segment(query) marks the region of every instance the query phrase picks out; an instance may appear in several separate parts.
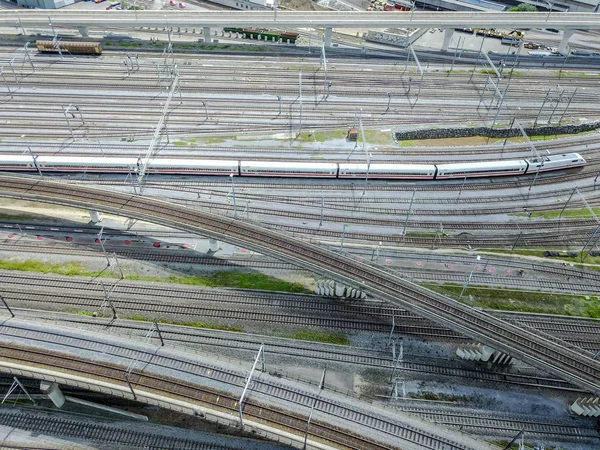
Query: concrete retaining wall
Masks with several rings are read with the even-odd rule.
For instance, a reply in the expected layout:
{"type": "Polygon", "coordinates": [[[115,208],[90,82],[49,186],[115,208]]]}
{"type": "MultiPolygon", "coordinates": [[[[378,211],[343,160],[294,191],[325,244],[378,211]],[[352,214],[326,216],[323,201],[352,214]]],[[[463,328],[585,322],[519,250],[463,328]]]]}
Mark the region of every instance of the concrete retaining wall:
{"type": "MultiPolygon", "coordinates": [[[[395,132],[395,136],[396,140],[430,139],[445,138],[456,138],[478,136],[482,136],[498,138],[521,136],[521,131],[516,127],[510,128],[502,128],[476,127],[468,128],[446,128],[424,129],[405,131],[399,131],[395,132]]],[[[581,132],[594,130],[600,128],[600,121],[576,125],[548,126],[530,127],[524,129],[528,135],[574,134],[581,132]]]]}

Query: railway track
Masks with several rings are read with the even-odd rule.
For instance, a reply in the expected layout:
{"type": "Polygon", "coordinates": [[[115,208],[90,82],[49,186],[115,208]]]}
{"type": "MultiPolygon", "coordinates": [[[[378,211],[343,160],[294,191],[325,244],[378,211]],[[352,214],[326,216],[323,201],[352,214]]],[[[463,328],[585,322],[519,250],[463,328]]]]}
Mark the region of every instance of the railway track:
{"type": "Polygon", "coordinates": [[[455,329],[491,346],[550,372],[594,393],[600,393],[600,363],[592,359],[592,355],[582,355],[570,349],[482,312],[462,305],[369,265],[349,259],[321,248],[296,240],[292,237],[234,220],[204,213],[157,200],[85,187],[64,186],[58,183],[10,177],[0,177],[0,190],[3,197],[24,198],[88,208],[137,218],[188,231],[197,232],[235,243],[242,243],[258,252],[288,259],[308,269],[332,276],[351,285],[358,285],[372,295],[381,297],[455,329]]]}
{"type": "MultiPolygon", "coordinates": [[[[195,288],[170,284],[154,284],[149,287],[130,281],[122,280],[110,287],[113,304],[120,313],[185,321],[200,319],[218,323],[262,323],[300,327],[315,327],[328,329],[370,331],[387,333],[392,327],[392,316],[399,319],[395,329],[397,334],[445,339],[465,339],[461,335],[409,313],[405,310],[378,303],[368,303],[346,302],[340,299],[328,300],[314,296],[243,290],[214,290],[201,287],[195,288]],[[182,297],[188,301],[181,302],[182,297]]],[[[85,278],[77,279],[37,274],[33,275],[10,271],[0,273],[3,297],[13,306],[24,306],[28,308],[47,308],[47,293],[52,292],[56,299],[48,309],[98,311],[105,300],[105,293],[99,282],[85,278]]],[[[493,311],[492,314],[518,322],[560,338],[571,344],[593,353],[600,344],[600,325],[598,320],[582,318],[565,318],[561,316],[493,311]]]]}
{"type": "Polygon", "coordinates": [[[428,408],[416,405],[403,405],[402,402],[397,402],[396,409],[411,413],[433,422],[455,427],[473,434],[490,435],[506,438],[512,438],[523,429],[529,439],[539,439],[545,441],[565,441],[587,443],[595,446],[599,437],[598,430],[594,425],[573,424],[563,421],[554,421],[543,419],[537,419],[523,414],[518,417],[499,414],[485,413],[477,411],[459,411],[442,407],[432,410],[428,408]]]}
{"type": "MultiPolygon", "coordinates": [[[[109,343],[64,330],[50,332],[11,321],[3,325],[3,336],[11,336],[14,341],[9,345],[0,342],[0,353],[5,360],[21,361],[27,364],[43,364],[106,380],[121,386],[127,386],[123,381],[123,372],[130,363],[129,380],[140,401],[144,398],[140,391],[152,390],[174,397],[209,406],[237,417],[239,396],[231,393],[240,393],[245,384],[245,373],[209,364],[170,352],[168,357],[153,347],[136,345],[134,349],[124,344],[109,343]],[[32,342],[42,341],[56,346],[57,351],[32,347],[32,342]],[[97,355],[101,348],[103,358],[91,360],[82,355],[97,355]]],[[[297,434],[304,434],[308,413],[312,404],[316,417],[311,422],[310,435],[341,445],[343,448],[377,450],[399,449],[403,442],[410,446],[440,450],[446,445],[456,449],[489,448],[465,437],[461,443],[420,428],[418,423],[397,416],[393,418],[377,409],[348,406],[343,400],[309,393],[263,375],[253,379],[251,395],[244,400],[243,409],[246,418],[259,418],[284,430],[297,434]],[[346,426],[351,425],[354,429],[350,431],[338,425],[339,421],[344,421],[346,426]],[[380,442],[384,435],[393,440],[391,444],[380,442]],[[333,424],[326,423],[328,418],[333,424]]]]}
{"type": "MultiPolygon", "coordinates": [[[[183,264],[198,265],[206,267],[218,267],[263,269],[276,270],[298,270],[297,266],[283,262],[266,259],[229,258],[225,259],[202,256],[191,253],[185,254],[180,251],[165,251],[154,252],[144,249],[128,250],[121,245],[111,245],[110,238],[105,238],[104,247],[109,253],[114,252],[121,259],[158,262],[172,264],[183,264]]],[[[517,279],[501,275],[493,275],[486,273],[473,273],[471,285],[500,286],[507,288],[526,289],[540,291],[558,291],[597,294],[600,290],[600,283],[594,284],[591,278],[585,278],[585,283],[579,273],[574,274],[575,281],[566,281],[547,279],[521,277],[517,279]]],[[[22,242],[16,241],[7,244],[0,242],[0,251],[33,254],[46,254],[67,255],[71,257],[98,257],[100,249],[89,249],[89,244],[70,244],[65,247],[42,245],[38,242],[22,242]]],[[[464,283],[464,273],[448,272],[444,273],[437,270],[399,268],[403,275],[415,281],[427,281],[464,283]]],[[[45,238],[52,239],[53,235],[45,235],[45,238]]],[[[364,255],[369,260],[373,255],[364,255]]]]}
{"type": "MultiPolygon", "coordinates": [[[[68,144],[49,141],[25,143],[21,140],[12,140],[3,139],[0,150],[10,153],[25,151],[29,145],[37,155],[44,154],[70,156],[82,156],[89,155],[89,149],[96,153],[117,156],[122,156],[124,152],[136,155],[143,154],[147,151],[148,145],[132,143],[125,144],[113,143],[109,145],[91,141],[81,141],[68,144]]],[[[435,155],[439,159],[441,151],[446,156],[476,155],[480,158],[488,153],[493,153],[488,158],[497,158],[497,152],[502,153],[508,159],[517,159],[531,156],[531,148],[526,143],[510,142],[505,147],[500,144],[474,145],[463,147],[442,147],[432,146],[402,147],[402,157],[411,156],[435,155]]],[[[272,153],[273,157],[290,154],[295,155],[303,154],[304,149],[283,147],[279,148],[243,146],[243,151],[235,148],[213,147],[204,144],[198,145],[194,143],[182,150],[181,146],[168,144],[161,150],[161,154],[181,158],[190,157],[190,152],[199,155],[221,155],[223,151],[235,155],[239,152],[241,158],[253,154],[262,155],[272,153]]],[[[535,144],[538,151],[550,150],[554,152],[572,151],[573,147],[589,145],[593,147],[585,152],[587,159],[594,151],[595,145],[600,143],[600,135],[587,133],[575,135],[566,138],[537,141],[535,144]]],[[[318,151],[327,157],[334,156],[348,157],[348,151],[336,148],[323,148],[318,151]]],[[[378,148],[375,156],[397,156],[399,151],[395,149],[378,148]]]]}
{"type": "MultiPolygon", "coordinates": [[[[244,360],[251,360],[257,349],[264,344],[266,353],[279,360],[290,361],[297,365],[318,362],[330,368],[338,367],[342,370],[346,370],[350,367],[374,368],[387,371],[394,369],[395,363],[391,352],[370,348],[352,347],[285,339],[251,334],[226,332],[161,324],[162,339],[166,342],[213,354],[217,357],[227,359],[226,355],[238,355],[244,360]]],[[[404,359],[397,365],[398,369],[407,374],[421,374],[426,377],[436,377],[455,378],[498,385],[540,388],[565,392],[583,392],[571,384],[526,368],[521,368],[517,371],[505,366],[487,367],[474,367],[472,363],[425,356],[404,351],[404,359]]],[[[16,310],[21,313],[20,317],[40,321],[60,322],[70,328],[74,326],[95,332],[110,333],[117,337],[125,334],[141,341],[147,338],[149,323],[85,317],[24,310],[16,310]]],[[[230,363],[235,364],[233,358],[230,363]]]]}
{"type": "MultiPolygon", "coordinates": [[[[86,129],[75,130],[77,134],[100,137],[127,135],[149,136],[148,126],[154,125],[161,110],[159,102],[153,102],[148,98],[148,105],[139,107],[144,100],[143,91],[156,91],[158,87],[153,65],[142,64],[139,71],[129,77],[114,74],[115,65],[95,67],[78,59],[71,69],[72,61],[56,61],[52,64],[44,64],[44,91],[26,93],[29,87],[35,87],[39,82],[37,72],[30,73],[28,67],[16,69],[21,79],[10,81],[14,101],[8,103],[5,109],[7,120],[0,122],[0,128],[5,136],[20,136],[25,129],[29,137],[41,137],[50,133],[57,138],[66,134],[63,118],[56,109],[57,102],[78,104],[86,113],[86,129]],[[42,130],[30,124],[31,116],[43,118],[48,129],[42,130]],[[105,91],[99,100],[90,103],[88,91],[92,89],[105,91]],[[67,94],[51,91],[64,89],[80,91],[67,94]],[[94,84],[76,80],[97,79],[94,84]],[[65,76],[77,81],[64,84],[65,76]],[[132,88],[138,90],[138,95],[131,95],[132,88]],[[31,104],[21,104],[28,98],[31,104]],[[25,108],[10,109],[17,105],[25,108]]],[[[275,129],[286,131],[289,127],[288,118],[272,117],[278,106],[277,96],[285,95],[286,111],[296,95],[295,69],[273,69],[268,77],[273,82],[265,82],[264,71],[240,68],[239,81],[235,86],[222,84],[221,77],[222,69],[207,64],[202,67],[204,75],[196,76],[197,70],[183,65],[180,70],[186,80],[180,87],[186,99],[171,113],[170,132],[204,134],[210,131],[248,130],[269,132],[275,129]],[[211,102],[211,115],[219,119],[207,121],[212,126],[198,128],[198,98],[193,96],[201,92],[204,100],[211,102]],[[252,110],[239,111],[243,106],[238,99],[208,98],[212,95],[236,95],[243,91],[245,95],[270,93],[272,99],[248,97],[246,104],[252,105],[252,110]],[[264,125],[265,120],[270,120],[268,126],[264,125]]],[[[398,68],[391,67],[389,75],[381,76],[363,70],[332,72],[330,77],[336,83],[327,102],[316,102],[310,117],[305,117],[306,124],[315,130],[344,127],[354,120],[354,109],[364,108],[363,122],[368,126],[381,126],[383,118],[388,123],[403,124],[417,120],[432,121],[439,116],[439,111],[432,108],[408,112],[404,99],[408,86],[390,82],[386,78],[397,80],[398,68]],[[390,86],[396,98],[404,100],[395,102],[394,107],[381,116],[390,86]],[[343,82],[355,88],[337,88],[343,82]],[[365,85],[374,91],[365,93],[365,85]]],[[[422,97],[443,101],[448,117],[460,116],[464,120],[481,121],[481,115],[490,116],[493,112],[482,110],[472,112],[441,98],[440,87],[444,87],[449,96],[456,96],[463,79],[459,76],[456,87],[447,77],[437,75],[422,86],[422,97]]],[[[578,115],[594,115],[590,95],[595,95],[593,80],[562,78],[561,85],[578,82],[578,86],[587,85],[586,96],[576,96],[571,103],[571,113],[578,115]]],[[[547,90],[529,86],[528,91],[532,96],[532,102],[519,102],[520,114],[532,116],[538,112],[536,94],[542,102],[547,90]]],[[[461,98],[476,102],[483,87],[485,76],[475,78],[475,84],[465,83],[461,98]]],[[[507,108],[516,108],[509,99],[506,103],[507,111],[500,115],[503,120],[512,114],[507,108]]],[[[522,91],[521,83],[515,79],[513,96],[522,91]]],[[[321,95],[315,85],[315,100],[321,95]]],[[[321,80],[313,80],[318,86],[321,80]]],[[[298,116],[298,110],[291,115],[298,116]]]]}
{"type": "Polygon", "coordinates": [[[168,436],[135,429],[138,423],[130,422],[128,427],[123,427],[122,423],[115,424],[105,423],[85,418],[58,417],[48,414],[40,414],[35,411],[16,410],[3,408],[0,412],[0,424],[4,426],[23,430],[42,435],[64,438],[68,437],[80,440],[93,441],[104,444],[111,443],[116,446],[128,445],[145,448],[154,448],[190,450],[230,450],[230,446],[205,441],[168,436]]]}

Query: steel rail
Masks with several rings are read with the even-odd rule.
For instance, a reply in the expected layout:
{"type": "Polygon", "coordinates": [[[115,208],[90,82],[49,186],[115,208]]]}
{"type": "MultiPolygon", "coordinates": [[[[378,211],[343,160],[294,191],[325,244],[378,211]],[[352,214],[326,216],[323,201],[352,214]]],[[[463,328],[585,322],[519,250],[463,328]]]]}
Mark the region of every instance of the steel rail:
{"type": "Polygon", "coordinates": [[[51,181],[13,177],[0,176],[0,197],[16,198],[90,209],[146,221],[215,238],[284,260],[350,285],[437,322],[530,364],[551,373],[595,394],[600,396],[600,362],[593,359],[591,354],[582,355],[554,340],[550,340],[481,311],[461,304],[447,297],[428,290],[400,277],[317,246],[297,240],[291,236],[229,218],[190,209],[164,201],[94,188],[74,186],[51,181]]]}

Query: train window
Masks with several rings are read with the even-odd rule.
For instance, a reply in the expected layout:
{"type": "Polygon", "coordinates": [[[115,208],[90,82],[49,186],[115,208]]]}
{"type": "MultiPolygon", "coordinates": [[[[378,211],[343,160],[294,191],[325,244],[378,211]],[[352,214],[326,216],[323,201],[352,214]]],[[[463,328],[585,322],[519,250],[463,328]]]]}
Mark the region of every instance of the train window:
{"type": "Polygon", "coordinates": [[[572,163],[574,163],[578,162],[577,158],[576,160],[572,160],[572,163]]]}

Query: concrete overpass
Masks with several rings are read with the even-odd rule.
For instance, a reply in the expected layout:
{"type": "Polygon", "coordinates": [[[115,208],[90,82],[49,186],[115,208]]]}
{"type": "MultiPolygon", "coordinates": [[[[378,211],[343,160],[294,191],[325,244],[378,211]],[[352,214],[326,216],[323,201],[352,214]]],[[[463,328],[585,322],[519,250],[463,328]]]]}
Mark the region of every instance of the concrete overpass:
{"type": "Polygon", "coordinates": [[[579,29],[600,30],[600,14],[584,13],[468,12],[434,12],[420,11],[412,13],[362,12],[238,11],[216,12],[198,11],[108,11],[93,12],[80,10],[58,11],[39,10],[25,11],[8,10],[0,12],[0,27],[10,27],[49,26],[49,20],[57,27],[78,28],[85,35],[87,28],[121,28],[125,30],[135,27],[193,27],[204,28],[206,36],[210,36],[210,27],[218,27],[315,28],[323,28],[325,44],[331,45],[331,29],[339,28],[443,28],[448,31],[445,41],[454,28],[468,27],[475,28],[502,28],[509,29],[552,28],[564,30],[560,48],[566,49],[567,42],[574,32],[579,29]]]}

